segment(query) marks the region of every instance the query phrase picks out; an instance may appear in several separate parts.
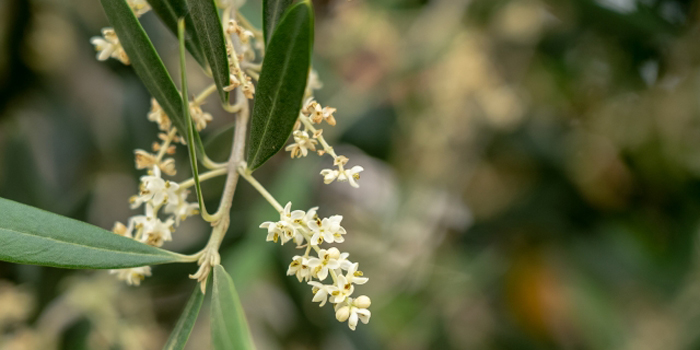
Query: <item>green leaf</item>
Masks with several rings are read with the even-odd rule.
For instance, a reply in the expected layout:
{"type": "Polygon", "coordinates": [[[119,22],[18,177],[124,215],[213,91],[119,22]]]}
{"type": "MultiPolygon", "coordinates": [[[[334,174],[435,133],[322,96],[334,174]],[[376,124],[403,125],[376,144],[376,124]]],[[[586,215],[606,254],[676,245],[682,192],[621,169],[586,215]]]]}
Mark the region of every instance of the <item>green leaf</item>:
{"type": "Polygon", "coordinates": [[[263,0],[263,35],[266,44],[269,43],[271,37],[281,17],[284,12],[291,4],[295,0],[263,0]]]}
{"type": "Polygon", "coordinates": [[[193,146],[195,142],[194,137],[197,133],[195,129],[195,125],[191,118],[191,117],[187,103],[187,80],[185,56],[185,42],[184,38],[185,28],[185,20],[182,18],[178,20],[178,29],[179,47],[180,61],[181,79],[183,108],[186,124],[188,125],[187,130],[187,145],[192,173],[195,184],[196,193],[200,210],[204,218],[208,217],[208,215],[203,198],[197,163],[197,157],[195,147],[193,146]]]}
{"type": "Polygon", "coordinates": [[[222,266],[216,265],[213,271],[213,280],[211,310],[211,323],[212,341],[213,349],[218,350],[240,350],[255,349],[242,306],[232,280],[222,266]]]}
{"type": "Polygon", "coordinates": [[[204,298],[204,294],[201,289],[199,284],[197,284],[193,293],[189,299],[176,325],[163,349],[166,350],[180,350],[184,348],[194,326],[201,308],[204,298]]]}
{"type": "Polygon", "coordinates": [[[186,32],[185,41],[185,45],[190,53],[205,70],[208,66],[202,48],[199,36],[194,31],[194,27],[191,16],[188,15],[189,11],[186,0],[147,0],[153,10],[172,33],[177,35],[177,20],[182,17],[185,17],[186,28],[193,28],[186,32]]]}
{"type": "Polygon", "coordinates": [[[251,124],[250,140],[247,160],[249,168],[253,170],[259,167],[283,147],[291,133],[300,111],[309,71],[313,41],[313,12],[310,2],[306,0],[294,5],[286,11],[273,35],[267,48],[257,89],[251,124]]]}
{"type": "MultiPolygon", "coordinates": [[[[149,92],[158,102],[178,130],[179,135],[187,135],[187,125],[182,111],[183,101],[171,77],[140,23],[125,0],[101,0],[101,2],[109,21],[113,27],[137,74],[149,92]]],[[[199,134],[196,132],[195,139],[198,154],[201,158],[206,158],[199,134]]]]}
{"type": "Polygon", "coordinates": [[[211,68],[213,77],[218,89],[222,102],[227,103],[229,100],[229,93],[223,90],[228,85],[230,80],[229,65],[223,29],[219,15],[213,0],[187,0],[190,11],[190,14],[194,27],[189,30],[194,29],[201,42],[204,54],[211,68]]]}
{"type": "Polygon", "coordinates": [[[178,262],[183,262],[183,256],[178,254],[150,246],[113,233],[92,225],[9,200],[0,198],[0,260],[17,263],[69,268],[114,269],[178,262]]]}
{"type": "Polygon", "coordinates": [[[176,125],[181,135],[185,135],[186,125],[182,116],[182,102],[179,92],[147,35],[125,0],[101,0],[107,16],[128,56],[135,71],[150,93],[158,102],[170,118],[176,125]]]}

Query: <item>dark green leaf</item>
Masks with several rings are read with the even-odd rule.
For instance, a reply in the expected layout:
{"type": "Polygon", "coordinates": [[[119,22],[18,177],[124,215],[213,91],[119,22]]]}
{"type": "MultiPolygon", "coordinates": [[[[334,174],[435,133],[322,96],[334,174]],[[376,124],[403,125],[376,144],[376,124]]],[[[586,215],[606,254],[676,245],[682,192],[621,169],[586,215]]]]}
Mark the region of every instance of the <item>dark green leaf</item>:
{"type": "Polygon", "coordinates": [[[201,42],[204,54],[211,68],[213,78],[217,86],[222,102],[227,103],[229,100],[229,93],[223,90],[229,83],[230,78],[228,57],[225,42],[223,29],[219,15],[213,0],[187,0],[188,5],[194,28],[189,28],[188,31],[194,29],[201,42]]]}
{"type": "Polygon", "coordinates": [[[249,168],[253,170],[259,167],[283,147],[290,135],[301,108],[302,101],[310,67],[311,53],[313,42],[313,12],[309,1],[302,1],[287,10],[273,34],[267,48],[257,89],[251,124],[250,140],[247,160],[249,168]]]}
{"type": "MultiPolygon", "coordinates": [[[[140,79],[144,84],[151,95],[156,99],[182,136],[187,135],[187,125],[182,111],[183,101],[171,77],[138,20],[125,0],[101,0],[105,12],[130,60],[133,67],[140,79]]],[[[205,156],[199,133],[195,133],[195,141],[199,157],[205,158],[205,156]]]]}
{"type": "Polygon", "coordinates": [[[180,61],[181,79],[183,108],[186,124],[188,125],[187,132],[187,145],[192,173],[195,184],[196,193],[198,200],[199,207],[203,217],[206,218],[208,215],[203,199],[199,177],[196,152],[194,144],[195,144],[194,136],[196,133],[195,126],[192,120],[187,103],[187,80],[185,56],[185,42],[184,38],[185,28],[185,22],[183,18],[178,20],[178,31],[179,45],[180,61]]]}
{"type": "Polygon", "coordinates": [[[115,269],[176,262],[183,262],[182,255],[159,249],[113,233],[92,225],[5,199],[0,198],[0,260],[18,263],[68,268],[115,269]]]}
{"type": "Polygon", "coordinates": [[[241,303],[231,278],[222,266],[216,265],[213,271],[213,280],[211,310],[211,319],[212,347],[216,350],[242,350],[255,349],[250,332],[241,303]]]}
{"type": "Polygon", "coordinates": [[[291,4],[295,0],[263,0],[263,35],[266,44],[269,43],[271,37],[280,19],[285,11],[291,4]]]}
{"type": "Polygon", "coordinates": [[[148,90],[158,102],[170,118],[176,125],[181,135],[185,135],[186,131],[184,119],[182,115],[182,101],[179,92],[147,35],[125,0],[101,0],[108,18],[113,27],[137,74],[148,90]]]}
{"type": "Polygon", "coordinates": [[[184,348],[194,326],[196,321],[204,299],[204,293],[202,292],[199,284],[197,284],[193,293],[189,299],[176,325],[163,349],[166,350],[180,350],[184,348]]]}
{"type": "Polygon", "coordinates": [[[154,11],[172,33],[177,35],[177,22],[178,18],[184,17],[188,30],[185,36],[185,43],[186,47],[190,53],[205,70],[208,66],[204,55],[199,37],[194,31],[194,27],[191,16],[188,15],[188,9],[186,0],[147,0],[154,11]]]}

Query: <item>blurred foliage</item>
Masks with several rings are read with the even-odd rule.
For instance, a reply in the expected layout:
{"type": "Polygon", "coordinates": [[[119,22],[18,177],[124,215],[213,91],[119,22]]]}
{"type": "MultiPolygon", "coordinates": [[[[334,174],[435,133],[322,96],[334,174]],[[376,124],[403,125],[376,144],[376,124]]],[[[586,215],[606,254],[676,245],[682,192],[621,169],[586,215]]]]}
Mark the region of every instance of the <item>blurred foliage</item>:
{"type": "MultiPolygon", "coordinates": [[[[313,157],[291,161],[281,153],[257,173],[281,202],[292,201],[300,208],[320,205],[322,215],[343,213],[349,234],[344,247],[362,266],[371,282],[358,290],[372,297],[372,322],[353,333],[333,319],[332,311],[314,306],[307,287],[284,275],[294,249],[266,244],[259,223],[276,215],[246,183],[238,188],[222,256],[239,287],[259,349],[699,349],[700,345],[700,257],[698,247],[700,194],[700,2],[686,0],[315,0],[317,15],[315,64],[326,87],[318,93],[320,102],[338,108],[338,126],[324,132],[339,151],[365,167],[359,191],[340,184],[322,185],[318,173],[329,161],[313,157]]],[[[131,69],[116,62],[97,62],[88,39],[108,24],[97,1],[7,0],[0,2],[0,196],[107,227],[130,216],[126,198],[136,191],[139,173],[133,169],[132,149],[149,147],[157,128],[146,121],[149,97],[131,69]]],[[[61,270],[1,263],[0,268],[0,349],[158,349],[164,342],[194,284],[187,276],[196,267],[159,266],[139,289],[122,286],[104,272],[61,270]]],[[[176,67],[177,42],[151,13],[141,18],[171,70],[176,67]]],[[[168,247],[183,252],[196,252],[206,241],[207,227],[193,217],[168,247]]],[[[191,338],[189,349],[208,349],[208,325],[203,314],[191,338]]],[[[204,140],[231,125],[213,102],[204,106],[216,116],[204,140]]],[[[208,143],[215,159],[225,160],[230,130],[208,143]]],[[[214,208],[222,181],[211,181],[203,190],[214,208]]],[[[243,12],[260,25],[260,3],[249,0],[243,12]]],[[[180,177],[187,178],[186,153],[179,151],[180,177]]],[[[193,76],[191,91],[199,91],[205,83],[193,76]]]]}

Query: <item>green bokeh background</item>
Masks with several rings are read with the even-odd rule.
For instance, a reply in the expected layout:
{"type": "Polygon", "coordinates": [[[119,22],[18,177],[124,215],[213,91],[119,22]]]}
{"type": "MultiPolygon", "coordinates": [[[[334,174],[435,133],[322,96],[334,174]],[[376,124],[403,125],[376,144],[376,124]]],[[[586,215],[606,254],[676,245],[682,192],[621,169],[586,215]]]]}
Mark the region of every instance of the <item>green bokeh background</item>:
{"type": "MultiPolygon", "coordinates": [[[[328,156],[292,160],[280,153],[255,174],[283,204],[291,200],[298,209],[320,206],[320,215],[343,214],[348,236],[341,250],[348,251],[371,281],[356,290],[373,298],[371,322],[354,332],[334,319],[332,308],[313,305],[310,288],[284,275],[295,249],[268,244],[259,223],[276,218],[274,210],[245,182],[238,186],[232,213],[232,225],[222,247],[223,262],[239,289],[258,349],[700,349],[700,56],[700,2],[684,0],[314,0],[317,19],[314,65],[325,85],[316,95],[320,103],[338,108],[336,127],[325,127],[324,134],[339,152],[365,168],[357,191],[346,184],[323,185],[319,170],[332,166],[328,156]]],[[[127,199],[137,191],[140,173],[133,168],[133,149],[150,149],[158,128],[146,120],[150,98],[132,70],[113,60],[99,63],[88,40],[108,24],[98,2],[83,0],[0,0],[0,196],[109,228],[137,213],[129,209],[127,199]]],[[[140,287],[127,287],[103,271],[74,271],[0,263],[0,349],[36,349],[37,341],[46,339],[58,349],[160,349],[195,284],[187,277],[197,266],[157,266],[140,287]]],[[[202,135],[214,160],[227,159],[232,120],[211,97],[204,107],[215,119],[202,135]]],[[[189,218],[165,247],[185,253],[196,252],[206,243],[208,228],[199,218],[189,218]]],[[[141,20],[172,73],[177,71],[177,42],[151,12],[141,20]]],[[[188,349],[208,349],[209,327],[205,304],[188,349]]],[[[209,206],[216,207],[223,179],[209,181],[204,188],[209,206]]],[[[191,59],[190,90],[196,93],[208,84],[191,59]]],[[[255,23],[260,23],[260,2],[249,0],[242,11],[255,23]]],[[[186,151],[177,151],[178,179],[188,178],[186,151]]]]}

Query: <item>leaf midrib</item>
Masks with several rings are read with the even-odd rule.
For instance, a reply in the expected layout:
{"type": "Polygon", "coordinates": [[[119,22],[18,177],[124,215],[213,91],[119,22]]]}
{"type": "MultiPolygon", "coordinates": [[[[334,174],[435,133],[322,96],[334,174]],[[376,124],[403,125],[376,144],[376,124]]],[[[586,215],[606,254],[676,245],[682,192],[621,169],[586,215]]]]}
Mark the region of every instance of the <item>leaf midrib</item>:
{"type": "MultiPolygon", "coordinates": [[[[284,65],[282,73],[278,82],[275,86],[275,92],[273,96],[273,101],[271,107],[269,111],[268,117],[264,125],[264,129],[257,146],[254,155],[252,159],[254,164],[256,163],[261,147],[269,128],[268,127],[271,121],[274,114],[273,113],[276,107],[279,100],[278,97],[286,75],[289,69],[289,64],[288,64],[291,60],[291,55],[285,55],[284,65]]],[[[291,48],[285,52],[290,52],[295,46],[296,41],[289,46],[291,48]]],[[[296,29],[296,33],[300,32],[298,25],[296,29]]]]}
{"type": "Polygon", "coordinates": [[[70,241],[66,241],[58,239],[54,237],[43,236],[26,232],[18,231],[14,229],[6,228],[0,228],[0,231],[8,231],[16,233],[22,235],[55,242],[79,247],[85,249],[89,249],[108,252],[112,253],[116,253],[132,255],[136,256],[157,257],[171,257],[175,258],[179,256],[171,252],[163,251],[163,255],[157,255],[146,253],[140,253],[127,251],[111,250],[104,248],[92,246],[83,245],[70,241]]]}
{"type": "MultiPolygon", "coordinates": [[[[220,325],[224,325],[226,328],[226,321],[222,311],[223,310],[221,300],[220,286],[218,285],[221,283],[220,279],[226,276],[216,276],[217,274],[215,273],[215,282],[214,291],[212,297],[214,301],[214,306],[219,306],[214,308],[214,314],[220,325]],[[218,280],[216,277],[219,277],[218,280]]],[[[225,336],[222,337],[221,327],[217,327],[218,338],[225,341],[228,348],[233,348],[233,344],[227,332],[223,332],[225,336]]]]}
{"type": "MultiPolygon", "coordinates": [[[[212,41],[210,33],[210,29],[208,21],[197,21],[203,23],[203,28],[205,32],[203,35],[208,44],[209,49],[207,50],[211,52],[211,57],[214,62],[209,62],[210,66],[212,66],[212,72],[222,72],[221,65],[219,61],[217,53],[215,49],[214,42],[219,40],[212,41]],[[213,69],[216,68],[216,70],[213,69]]],[[[222,92],[222,84],[225,84],[225,80],[220,82],[221,79],[220,74],[215,74],[214,79],[218,82],[217,86],[220,93],[222,92]]],[[[203,14],[200,12],[204,9],[200,6],[207,6],[205,5],[197,5],[200,7],[200,11],[198,14],[203,17],[203,14]]],[[[207,1],[205,0],[193,0],[196,1],[207,1]]],[[[213,29],[217,32],[217,27],[213,29]]]]}
{"type": "Polygon", "coordinates": [[[266,23],[266,28],[269,32],[269,37],[265,37],[266,41],[270,41],[272,38],[273,33],[274,35],[274,30],[278,21],[278,19],[282,17],[282,12],[278,10],[280,8],[283,1],[284,0],[271,0],[275,2],[272,20],[271,23],[266,23]]]}

